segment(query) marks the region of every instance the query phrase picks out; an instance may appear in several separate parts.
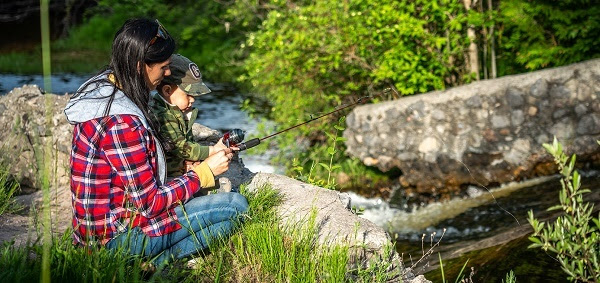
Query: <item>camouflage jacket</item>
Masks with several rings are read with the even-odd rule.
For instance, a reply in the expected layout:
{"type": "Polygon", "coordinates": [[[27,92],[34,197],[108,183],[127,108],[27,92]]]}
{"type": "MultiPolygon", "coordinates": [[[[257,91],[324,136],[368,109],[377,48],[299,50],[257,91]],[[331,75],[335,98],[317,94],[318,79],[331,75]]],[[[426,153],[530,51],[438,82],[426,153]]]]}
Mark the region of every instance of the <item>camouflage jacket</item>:
{"type": "Polygon", "coordinates": [[[184,114],[177,106],[169,105],[159,94],[155,94],[152,101],[151,106],[152,111],[160,123],[160,132],[162,137],[170,141],[175,147],[166,153],[167,169],[167,177],[173,177],[183,175],[185,169],[184,160],[198,161],[203,160],[208,157],[209,150],[208,146],[202,146],[193,140],[192,129],[193,124],[196,119],[199,111],[193,107],[189,121],[184,118],[184,114]]]}

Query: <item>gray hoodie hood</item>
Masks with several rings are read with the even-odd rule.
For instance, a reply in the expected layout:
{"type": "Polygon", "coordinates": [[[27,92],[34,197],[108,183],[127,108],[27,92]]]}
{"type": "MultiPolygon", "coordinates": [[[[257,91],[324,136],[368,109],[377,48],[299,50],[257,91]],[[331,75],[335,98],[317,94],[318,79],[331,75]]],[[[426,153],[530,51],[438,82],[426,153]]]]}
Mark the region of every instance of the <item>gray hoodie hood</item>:
{"type": "MultiPolygon", "coordinates": [[[[110,99],[111,94],[116,86],[107,82],[98,82],[91,84],[84,89],[79,88],[80,95],[70,99],[65,108],[64,112],[70,124],[75,124],[106,116],[104,112],[110,99]]],[[[107,116],[127,114],[137,116],[141,121],[147,130],[154,133],[145,118],[142,111],[121,91],[117,90],[107,116]]],[[[166,167],[164,154],[160,143],[153,133],[157,149],[157,161],[159,181],[159,185],[163,184],[166,177],[166,167]]],[[[109,70],[87,81],[82,86],[93,80],[106,79],[109,72],[109,70]]]]}

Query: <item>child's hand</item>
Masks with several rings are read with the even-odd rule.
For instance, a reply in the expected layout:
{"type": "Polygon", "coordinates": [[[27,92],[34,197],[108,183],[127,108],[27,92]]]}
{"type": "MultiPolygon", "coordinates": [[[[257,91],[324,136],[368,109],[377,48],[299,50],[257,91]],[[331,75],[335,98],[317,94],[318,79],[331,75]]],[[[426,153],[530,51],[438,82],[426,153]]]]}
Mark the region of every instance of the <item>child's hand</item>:
{"type": "Polygon", "coordinates": [[[185,160],[184,162],[185,168],[185,172],[191,171],[193,167],[200,164],[200,162],[199,161],[195,161],[185,160]]]}

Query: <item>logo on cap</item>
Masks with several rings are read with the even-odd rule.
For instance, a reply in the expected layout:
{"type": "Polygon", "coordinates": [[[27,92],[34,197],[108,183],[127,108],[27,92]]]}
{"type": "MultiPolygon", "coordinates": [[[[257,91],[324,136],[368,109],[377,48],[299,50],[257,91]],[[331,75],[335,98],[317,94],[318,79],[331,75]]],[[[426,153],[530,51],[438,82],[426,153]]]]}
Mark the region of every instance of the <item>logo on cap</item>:
{"type": "Polygon", "coordinates": [[[189,65],[189,69],[192,75],[195,79],[199,79],[201,76],[201,72],[200,74],[199,67],[194,63],[190,63],[189,65]]]}

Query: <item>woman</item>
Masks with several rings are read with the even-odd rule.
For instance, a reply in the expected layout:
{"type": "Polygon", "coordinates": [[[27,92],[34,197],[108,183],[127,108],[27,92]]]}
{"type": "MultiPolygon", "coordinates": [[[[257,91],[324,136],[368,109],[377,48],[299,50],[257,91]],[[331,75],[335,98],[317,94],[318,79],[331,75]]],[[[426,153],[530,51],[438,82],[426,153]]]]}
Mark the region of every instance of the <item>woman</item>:
{"type": "Polygon", "coordinates": [[[70,123],[74,125],[71,158],[71,185],[73,208],[74,243],[81,245],[104,245],[110,249],[123,248],[130,253],[151,256],[156,264],[162,264],[173,258],[182,258],[207,248],[211,239],[231,233],[239,215],[247,211],[248,205],[246,199],[238,193],[222,193],[193,198],[194,193],[201,189],[215,186],[215,176],[227,171],[233,153],[228,149],[216,153],[181,176],[165,182],[165,162],[162,148],[168,144],[157,137],[157,126],[149,111],[150,91],[154,90],[164,77],[170,74],[169,66],[170,58],[175,49],[175,42],[159,22],[145,19],[133,19],[124,23],[113,40],[110,64],[100,73],[83,84],[67,104],[65,113],[70,123]]]}

